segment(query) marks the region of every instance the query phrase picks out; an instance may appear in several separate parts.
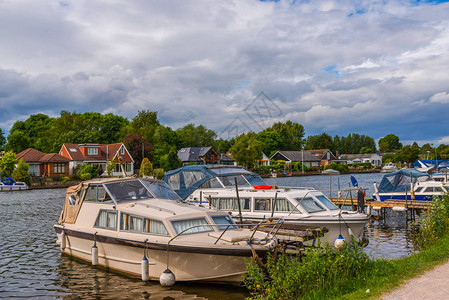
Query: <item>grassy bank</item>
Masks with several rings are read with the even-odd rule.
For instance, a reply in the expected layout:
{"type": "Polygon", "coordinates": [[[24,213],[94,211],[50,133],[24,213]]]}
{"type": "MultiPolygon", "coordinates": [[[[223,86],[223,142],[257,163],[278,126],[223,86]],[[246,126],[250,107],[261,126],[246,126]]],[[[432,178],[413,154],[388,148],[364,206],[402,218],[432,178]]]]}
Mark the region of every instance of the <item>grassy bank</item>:
{"type": "Polygon", "coordinates": [[[301,258],[279,255],[267,261],[265,275],[253,260],[247,261],[248,278],[244,281],[251,293],[253,299],[365,299],[377,298],[382,294],[397,287],[406,280],[417,276],[449,260],[449,236],[446,232],[449,227],[449,196],[447,195],[440,199],[434,200],[431,207],[422,217],[416,228],[420,228],[413,236],[414,245],[421,251],[403,259],[391,260],[380,259],[376,260],[371,259],[357,246],[345,246],[335,251],[329,246],[322,248],[307,250],[305,256],[301,258]]]}

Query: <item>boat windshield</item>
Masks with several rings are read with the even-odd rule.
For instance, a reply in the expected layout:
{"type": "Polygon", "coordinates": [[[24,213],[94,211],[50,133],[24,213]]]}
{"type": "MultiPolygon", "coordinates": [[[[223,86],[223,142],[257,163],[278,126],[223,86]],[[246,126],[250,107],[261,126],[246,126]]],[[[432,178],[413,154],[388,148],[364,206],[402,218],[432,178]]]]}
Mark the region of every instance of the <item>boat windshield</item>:
{"type": "Polygon", "coordinates": [[[175,192],[171,189],[169,187],[165,182],[155,181],[146,180],[142,180],[145,186],[149,188],[156,198],[174,200],[181,200],[180,196],[175,192]]]}
{"type": "Polygon", "coordinates": [[[237,184],[239,188],[242,187],[251,187],[250,183],[242,176],[244,175],[230,175],[226,176],[220,176],[218,177],[225,187],[235,187],[235,179],[237,179],[237,184]]]}
{"type": "Polygon", "coordinates": [[[113,199],[117,202],[129,200],[142,200],[149,199],[154,197],[150,192],[140,181],[136,179],[137,180],[129,180],[107,183],[103,184],[113,199]]]}
{"type": "Polygon", "coordinates": [[[300,204],[307,212],[312,213],[321,211],[325,211],[324,204],[321,204],[317,201],[310,197],[305,197],[307,198],[295,198],[296,201],[300,202],[300,204]]]}
{"type": "Polygon", "coordinates": [[[218,229],[221,230],[231,229],[235,229],[238,227],[233,224],[235,224],[234,222],[229,215],[220,215],[218,216],[212,216],[212,218],[216,225],[224,225],[222,226],[218,226],[218,229]],[[229,226],[230,225],[232,226],[229,226]]]}
{"type": "Polygon", "coordinates": [[[319,196],[314,196],[330,210],[338,210],[339,208],[331,201],[325,196],[323,195],[317,195],[319,196]]]}

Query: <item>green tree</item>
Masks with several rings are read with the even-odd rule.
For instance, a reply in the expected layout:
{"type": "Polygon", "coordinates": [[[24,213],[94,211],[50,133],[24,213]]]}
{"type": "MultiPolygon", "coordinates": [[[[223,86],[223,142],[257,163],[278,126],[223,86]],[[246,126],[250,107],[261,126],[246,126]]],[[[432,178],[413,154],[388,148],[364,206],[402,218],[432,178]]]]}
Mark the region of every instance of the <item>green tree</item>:
{"type": "Polygon", "coordinates": [[[30,176],[28,172],[29,168],[29,165],[22,159],[20,159],[16,167],[12,173],[12,177],[15,181],[19,181],[24,182],[28,185],[30,185],[30,176]]]}
{"type": "Polygon", "coordinates": [[[255,132],[248,132],[250,133],[238,135],[235,140],[235,144],[231,147],[230,151],[233,157],[237,162],[237,163],[246,167],[247,168],[251,168],[255,166],[256,162],[262,158],[262,153],[263,145],[261,141],[257,140],[255,132]]]}
{"type": "Polygon", "coordinates": [[[266,155],[270,157],[278,150],[282,148],[282,145],[283,141],[281,137],[277,132],[271,131],[263,131],[259,133],[258,133],[256,137],[256,139],[263,143],[263,147],[262,150],[266,155]]]}
{"type": "Polygon", "coordinates": [[[182,166],[182,162],[179,158],[177,154],[176,148],[173,146],[168,153],[161,157],[160,163],[162,168],[166,171],[172,170],[178,168],[182,166]]]}
{"type": "Polygon", "coordinates": [[[146,140],[154,145],[154,135],[156,130],[160,125],[160,124],[157,118],[157,112],[153,111],[145,110],[141,110],[143,111],[138,111],[138,113],[127,126],[124,126],[122,130],[122,137],[129,133],[140,133],[146,140]]]}
{"type": "Polygon", "coordinates": [[[235,138],[232,138],[228,140],[224,139],[220,139],[216,141],[216,150],[221,153],[228,153],[230,148],[234,145],[235,141],[235,138]]]}
{"type": "Polygon", "coordinates": [[[107,161],[106,168],[107,175],[110,177],[111,175],[112,177],[113,171],[114,171],[116,167],[116,163],[112,161],[107,161]]]}
{"type": "Polygon", "coordinates": [[[16,154],[12,151],[7,151],[3,156],[0,162],[0,169],[2,173],[2,176],[7,177],[13,176],[12,175],[12,174],[15,168],[15,166],[17,162],[16,154]]]}
{"type": "Polygon", "coordinates": [[[5,147],[6,150],[11,150],[16,153],[18,153],[30,147],[30,140],[27,135],[23,132],[19,130],[15,130],[15,131],[9,134],[7,140],[8,138],[8,143],[5,147]]]}
{"type": "Polygon", "coordinates": [[[394,150],[398,150],[402,148],[402,144],[399,141],[399,137],[393,134],[389,134],[379,140],[379,151],[382,152],[390,152],[394,150]]]}
{"type": "Polygon", "coordinates": [[[77,176],[83,180],[89,180],[93,178],[97,178],[99,176],[98,171],[98,166],[85,163],[84,163],[82,164],[81,164],[79,169],[77,173],[77,176]]]}
{"type": "Polygon", "coordinates": [[[216,133],[212,130],[208,129],[202,125],[196,126],[191,123],[181,128],[176,130],[180,138],[182,143],[182,147],[193,147],[210,146],[214,146],[215,144],[216,133]]]}
{"type": "Polygon", "coordinates": [[[412,163],[418,160],[420,151],[419,147],[414,147],[410,145],[407,145],[403,147],[402,148],[399,152],[395,154],[394,159],[395,162],[403,162],[412,163]]]}
{"type": "Polygon", "coordinates": [[[362,147],[360,150],[360,154],[366,154],[375,152],[373,150],[373,149],[366,147],[362,147]]]}
{"type": "Polygon", "coordinates": [[[143,136],[139,133],[130,133],[123,138],[123,142],[133,158],[135,162],[135,165],[140,165],[145,157],[151,159],[153,150],[151,143],[147,142],[143,136]]]}
{"type": "MultiPolygon", "coordinates": [[[[303,142],[302,140],[304,136],[304,127],[300,124],[289,120],[285,123],[279,122],[274,124],[270,127],[262,131],[265,132],[275,132],[279,134],[282,140],[281,148],[276,150],[296,150],[300,149],[303,142]]],[[[264,153],[267,154],[269,153],[264,153]]]]}
{"type": "Polygon", "coordinates": [[[0,150],[3,150],[3,146],[4,146],[6,142],[6,137],[5,139],[4,133],[0,127],[0,150]]]}
{"type": "Polygon", "coordinates": [[[147,159],[149,158],[144,158],[140,166],[139,176],[151,176],[153,173],[153,167],[152,163],[147,159]]]}
{"type": "Polygon", "coordinates": [[[305,150],[324,149],[328,149],[332,152],[335,153],[335,148],[332,137],[325,133],[321,133],[323,134],[312,136],[308,136],[306,141],[305,150]]]}

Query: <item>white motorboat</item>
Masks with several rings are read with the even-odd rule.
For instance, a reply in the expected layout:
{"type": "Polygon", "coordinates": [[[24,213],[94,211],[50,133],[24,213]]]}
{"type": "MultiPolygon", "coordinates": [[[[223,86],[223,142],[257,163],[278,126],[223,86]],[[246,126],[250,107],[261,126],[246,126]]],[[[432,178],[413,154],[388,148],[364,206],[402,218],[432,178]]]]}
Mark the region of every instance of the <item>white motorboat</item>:
{"type": "Polygon", "coordinates": [[[396,172],[398,169],[396,165],[392,162],[388,162],[390,163],[386,163],[381,169],[381,172],[384,173],[389,173],[396,172]]]}
{"type": "Polygon", "coordinates": [[[241,168],[231,166],[203,165],[194,165],[180,168],[166,173],[164,180],[186,201],[199,205],[210,205],[220,210],[228,212],[235,218],[239,217],[239,209],[243,219],[260,221],[281,219],[286,223],[327,228],[328,232],[321,240],[323,243],[328,242],[332,244],[341,234],[346,241],[351,242],[351,234],[357,242],[362,240],[364,228],[369,219],[368,215],[340,209],[321,192],[312,188],[274,187],[268,185],[256,174],[241,168]]]}
{"type": "Polygon", "coordinates": [[[180,197],[163,182],[151,179],[127,178],[123,179],[101,179],[84,182],[68,189],[63,209],[58,224],[54,225],[61,251],[65,254],[134,276],[141,276],[143,280],[158,280],[163,273],[173,274],[177,281],[194,281],[232,283],[241,283],[241,275],[246,271],[243,258],[253,256],[253,251],[263,258],[275,245],[277,241],[272,234],[242,228],[235,224],[228,213],[200,207],[180,201],[180,197]]]}
{"type": "Polygon", "coordinates": [[[402,169],[392,173],[384,175],[381,182],[378,187],[376,183],[374,183],[375,194],[372,196],[379,201],[392,200],[415,200],[430,201],[435,196],[441,196],[449,191],[449,187],[445,181],[440,181],[436,180],[426,173],[420,172],[413,168],[411,169],[402,169]]]}
{"type": "Polygon", "coordinates": [[[17,182],[13,179],[9,177],[8,178],[2,179],[0,182],[0,191],[14,191],[27,190],[28,188],[27,184],[23,182],[17,182]]]}

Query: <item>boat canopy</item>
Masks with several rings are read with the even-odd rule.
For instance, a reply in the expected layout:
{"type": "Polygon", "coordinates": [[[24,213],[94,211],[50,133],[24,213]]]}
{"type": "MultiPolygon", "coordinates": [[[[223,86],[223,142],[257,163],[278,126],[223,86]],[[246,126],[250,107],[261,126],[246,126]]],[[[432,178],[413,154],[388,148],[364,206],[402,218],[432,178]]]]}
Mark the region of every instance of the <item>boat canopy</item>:
{"type": "Polygon", "coordinates": [[[5,178],[0,181],[5,185],[12,185],[17,182],[13,179],[9,177],[5,178]]]}
{"type": "Polygon", "coordinates": [[[426,173],[420,172],[413,168],[408,169],[402,169],[395,172],[384,175],[381,182],[379,186],[379,192],[381,193],[400,192],[404,192],[405,190],[410,188],[410,184],[413,180],[413,183],[426,181],[431,180],[430,176],[426,173]]]}
{"type": "Polygon", "coordinates": [[[447,160],[418,160],[412,165],[416,168],[421,168],[425,169],[425,168],[429,169],[434,168],[440,170],[449,168],[449,161],[447,160]]]}
{"type": "MultiPolygon", "coordinates": [[[[211,179],[219,177],[222,180],[230,176],[236,176],[240,175],[244,177],[248,183],[252,186],[265,184],[261,178],[256,174],[239,167],[215,165],[189,165],[191,166],[186,166],[167,172],[162,179],[184,199],[187,197],[204,183],[211,179]]],[[[233,184],[233,180],[227,180],[231,186],[233,184]]],[[[225,183],[226,186],[229,186],[225,183]]]]}

